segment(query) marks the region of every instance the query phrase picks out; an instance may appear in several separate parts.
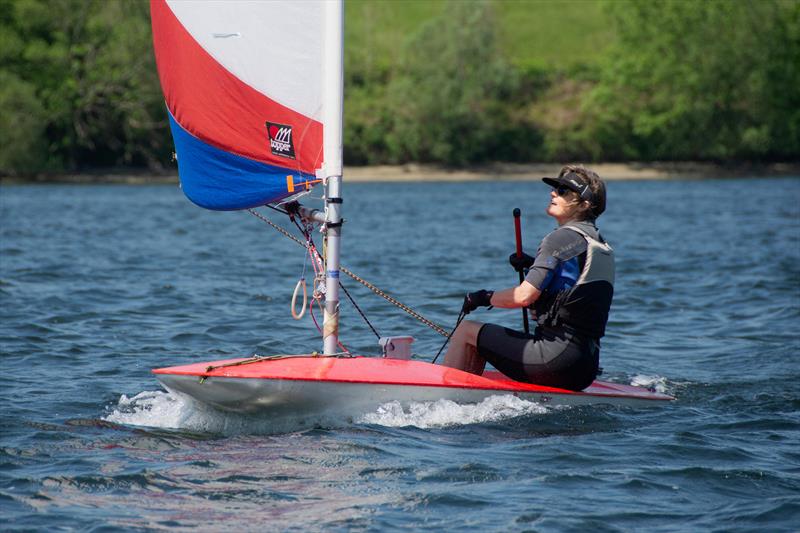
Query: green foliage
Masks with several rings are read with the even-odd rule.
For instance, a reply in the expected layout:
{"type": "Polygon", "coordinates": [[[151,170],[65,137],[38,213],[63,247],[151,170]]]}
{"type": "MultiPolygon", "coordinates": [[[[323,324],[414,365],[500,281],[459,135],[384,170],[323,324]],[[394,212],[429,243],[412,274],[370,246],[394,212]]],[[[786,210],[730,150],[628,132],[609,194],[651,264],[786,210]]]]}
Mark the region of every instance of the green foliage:
{"type": "MultiPolygon", "coordinates": [[[[107,166],[125,164],[154,165],[164,152],[167,131],[151,47],[147,4],[141,1],[65,0],[46,2],[35,0],[17,0],[6,3],[0,31],[3,59],[2,75],[18,81],[13,90],[26,92],[25,105],[33,111],[28,121],[35,120],[37,126],[27,125],[26,141],[18,146],[30,154],[15,156],[26,160],[40,152],[47,155],[36,165],[13,165],[5,171],[76,170],[83,166],[107,166]]],[[[4,120],[3,131],[13,131],[22,119],[22,111],[4,120]]]]}
{"type": "MultiPolygon", "coordinates": [[[[800,143],[800,3],[796,0],[585,0],[455,0],[450,2],[422,0],[348,0],[346,7],[345,160],[348,164],[429,162],[461,166],[489,161],[574,160],[731,159],[798,160],[800,143]]],[[[152,50],[147,0],[0,0],[0,173],[15,174],[115,166],[145,166],[156,169],[168,161],[172,146],[152,50]]]]}
{"type": "Polygon", "coordinates": [[[492,4],[497,15],[499,44],[508,60],[523,70],[542,69],[561,71],[596,65],[609,45],[614,42],[614,33],[609,23],[609,18],[599,2],[582,0],[494,0],[492,4]]]}
{"type": "Polygon", "coordinates": [[[510,159],[519,153],[519,145],[507,142],[521,136],[528,140],[532,137],[523,125],[512,121],[513,104],[519,82],[514,70],[503,58],[497,45],[491,3],[455,2],[447,5],[444,14],[424,24],[406,45],[397,73],[390,81],[387,92],[388,107],[392,109],[391,128],[386,135],[387,152],[394,163],[408,160],[459,165],[495,159],[510,159]]]}
{"type": "Polygon", "coordinates": [[[41,170],[46,159],[46,148],[44,144],[44,108],[34,94],[34,87],[11,73],[0,71],[0,129],[3,133],[3,141],[0,145],[0,173],[14,174],[35,172],[41,170]]]}
{"type": "Polygon", "coordinates": [[[346,83],[345,94],[344,123],[344,159],[347,164],[359,165],[376,164],[384,164],[391,160],[387,144],[387,135],[393,124],[393,109],[388,107],[385,83],[375,82],[366,84],[346,83]]]}
{"type": "Polygon", "coordinates": [[[367,79],[382,78],[398,64],[406,37],[416,32],[421,25],[441,14],[445,5],[444,1],[416,0],[393,0],[387,1],[365,0],[346,0],[345,5],[345,53],[346,73],[359,77],[366,76],[367,79]]]}
{"type": "Polygon", "coordinates": [[[800,150],[798,131],[800,117],[798,68],[800,64],[800,4],[793,2],[743,0],[735,2],[715,0],[701,2],[632,0],[624,3],[609,2],[609,10],[617,25],[617,43],[604,70],[603,78],[585,101],[583,121],[572,133],[584,142],[583,148],[595,157],[622,159],[708,159],[797,157],[800,150]]]}
{"type": "MultiPolygon", "coordinates": [[[[490,0],[496,23],[496,39],[501,54],[512,64],[524,70],[545,68],[570,69],[578,65],[594,65],[600,61],[605,48],[614,40],[614,34],[607,15],[597,0],[490,0]]],[[[416,33],[422,25],[434,18],[449,12],[453,5],[441,0],[346,0],[346,38],[347,68],[360,70],[364,62],[384,70],[390,70],[397,64],[406,37],[416,33]]],[[[456,0],[465,9],[481,9],[480,5],[484,0],[456,0]]]]}

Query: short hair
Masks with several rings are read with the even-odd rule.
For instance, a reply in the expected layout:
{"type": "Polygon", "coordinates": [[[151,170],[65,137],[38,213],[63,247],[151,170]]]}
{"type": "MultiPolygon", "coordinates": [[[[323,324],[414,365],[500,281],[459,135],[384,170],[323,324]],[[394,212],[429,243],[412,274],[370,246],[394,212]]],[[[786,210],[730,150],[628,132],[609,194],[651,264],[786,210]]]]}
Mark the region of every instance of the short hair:
{"type": "Polygon", "coordinates": [[[600,178],[598,174],[582,165],[576,164],[569,164],[562,167],[557,177],[562,177],[571,172],[577,175],[587,183],[592,193],[592,197],[590,203],[590,207],[587,214],[587,218],[595,219],[601,215],[605,210],[606,206],[606,189],[604,181],[600,178]]]}

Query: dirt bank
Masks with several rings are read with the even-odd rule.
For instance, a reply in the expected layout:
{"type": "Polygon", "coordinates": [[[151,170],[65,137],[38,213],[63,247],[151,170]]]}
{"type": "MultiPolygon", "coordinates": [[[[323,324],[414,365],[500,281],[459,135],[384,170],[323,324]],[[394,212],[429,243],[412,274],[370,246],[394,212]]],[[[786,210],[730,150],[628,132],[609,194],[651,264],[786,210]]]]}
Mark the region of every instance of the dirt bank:
{"type": "MultiPolygon", "coordinates": [[[[391,166],[346,167],[344,173],[345,182],[399,182],[422,181],[485,181],[490,180],[525,181],[556,175],[561,165],[553,163],[509,164],[497,163],[465,169],[453,169],[432,165],[411,164],[391,166]]],[[[608,180],[706,179],[713,178],[764,176],[800,176],[800,163],[775,163],[766,165],[748,164],[723,165],[708,163],[684,162],[672,163],[603,163],[586,165],[608,180]]],[[[0,184],[31,183],[62,183],[91,184],[104,183],[135,184],[178,183],[177,174],[171,173],[156,175],[134,170],[116,170],[108,172],[96,171],[78,174],[44,175],[29,177],[16,177],[0,176],[0,184]]]]}
{"type": "MultiPolygon", "coordinates": [[[[349,167],[345,169],[345,179],[350,182],[437,181],[530,180],[557,174],[561,164],[545,163],[534,163],[530,164],[496,164],[466,169],[450,169],[428,165],[411,164],[398,166],[349,167]]],[[[789,175],[800,176],[800,164],[742,165],[719,165],[707,163],[681,162],[683,163],[603,163],[585,165],[607,180],[697,179],[712,178],[754,176],[789,175]]]]}

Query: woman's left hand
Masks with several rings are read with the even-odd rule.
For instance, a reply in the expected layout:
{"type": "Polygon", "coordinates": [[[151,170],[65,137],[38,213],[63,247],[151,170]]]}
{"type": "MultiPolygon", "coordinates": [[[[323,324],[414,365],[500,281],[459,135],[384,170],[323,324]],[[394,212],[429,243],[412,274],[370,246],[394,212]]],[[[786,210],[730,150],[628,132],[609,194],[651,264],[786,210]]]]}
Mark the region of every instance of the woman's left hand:
{"type": "Polygon", "coordinates": [[[478,308],[483,306],[487,307],[491,307],[491,298],[495,291],[480,290],[475,292],[469,293],[465,296],[461,312],[466,315],[478,308]]]}

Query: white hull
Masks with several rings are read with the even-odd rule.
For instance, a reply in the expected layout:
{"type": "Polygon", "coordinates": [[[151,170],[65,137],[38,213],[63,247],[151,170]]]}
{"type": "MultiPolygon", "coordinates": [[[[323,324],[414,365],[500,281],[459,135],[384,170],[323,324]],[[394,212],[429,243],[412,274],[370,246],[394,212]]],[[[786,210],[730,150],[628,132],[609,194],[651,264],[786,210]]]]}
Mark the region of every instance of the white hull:
{"type": "Polygon", "coordinates": [[[462,404],[477,403],[493,395],[510,394],[522,399],[547,405],[607,405],[636,407],[651,406],[672,398],[654,393],[644,396],[621,396],[616,384],[609,390],[606,384],[598,383],[581,393],[536,392],[489,389],[473,389],[458,387],[355,383],[249,378],[210,377],[201,382],[197,376],[161,374],[157,376],[162,385],[172,392],[184,394],[199,402],[224,411],[281,416],[293,414],[314,415],[339,414],[345,413],[353,417],[371,412],[387,402],[398,401],[402,403],[417,402],[428,402],[446,399],[462,404]]]}

